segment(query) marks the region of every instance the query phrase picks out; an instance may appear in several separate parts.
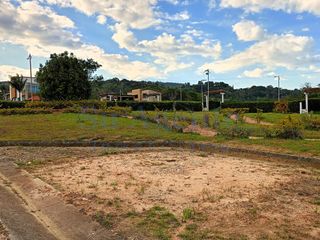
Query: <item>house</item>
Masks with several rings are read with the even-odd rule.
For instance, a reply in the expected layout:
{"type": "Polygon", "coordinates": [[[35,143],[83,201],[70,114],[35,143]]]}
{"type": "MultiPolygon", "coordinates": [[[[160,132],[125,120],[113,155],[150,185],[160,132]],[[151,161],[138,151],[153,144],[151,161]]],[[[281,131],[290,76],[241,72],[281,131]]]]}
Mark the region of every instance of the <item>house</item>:
{"type": "Polygon", "coordinates": [[[108,93],[100,95],[100,100],[103,101],[131,101],[133,100],[133,96],[129,95],[123,95],[116,93],[108,93]]]}
{"type": "MultiPolygon", "coordinates": [[[[21,93],[21,100],[40,100],[39,93],[39,84],[36,79],[36,78],[25,77],[22,79],[26,80],[26,83],[24,88],[22,92],[21,93]]],[[[9,99],[12,100],[18,100],[19,96],[19,92],[13,87],[9,84],[9,99]]]]}
{"type": "Polygon", "coordinates": [[[0,81],[0,100],[10,100],[10,92],[9,94],[10,82],[8,81],[0,81]]]}
{"type": "Polygon", "coordinates": [[[149,102],[158,102],[162,101],[162,95],[161,93],[156,91],[150,90],[135,89],[130,92],[127,93],[127,95],[133,96],[134,101],[138,101],[140,102],[144,101],[149,102]]]}

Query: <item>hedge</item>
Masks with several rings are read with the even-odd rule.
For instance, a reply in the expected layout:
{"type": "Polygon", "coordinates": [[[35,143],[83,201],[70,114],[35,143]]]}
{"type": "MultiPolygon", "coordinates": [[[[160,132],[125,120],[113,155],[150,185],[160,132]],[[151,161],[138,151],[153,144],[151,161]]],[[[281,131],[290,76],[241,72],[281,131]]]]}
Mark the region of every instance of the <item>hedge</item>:
{"type": "MultiPolygon", "coordinates": [[[[84,101],[61,101],[39,102],[30,102],[26,103],[26,107],[31,108],[43,108],[62,109],[74,107],[104,109],[108,107],[118,106],[121,107],[130,107],[132,110],[137,111],[141,110],[148,111],[152,111],[158,109],[161,111],[169,111],[174,109],[174,108],[178,111],[200,111],[202,110],[201,106],[201,102],[191,101],[186,102],[182,101],[178,101],[176,102],[172,101],[152,102],[137,102],[133,101],[113,102],[107,102],[95,100],[88,100],[84,101]]],[[[220,102],[210,102],[210,109],[216,108],[220,106],[220,102]]]]}
{"type": "Polygon", "coordinates": [[[0,101],[0,109],[18,108],[24,108],[25,106],[25,102],[11,101],[0,101]]]}
{"type": "MultiPolygon", "coordinates": [[[[264,101],[260,102],[229,102],[222,104],[222,108],[249,108],[249,112],[252,113],[256,113],[258,109],[262,109],[264,113],[265,112],[273,112],[274,106],[274,101],[264,101]]],[[[303,107],[305,107],[305,101],[303,100],[297,100],[295,101],[291,101],[288,103],[289,107],[289,112],[294,113],[299,113],[299,103],[303,101],[303,107]]],[[[312,98],[314,99],[309,99],[309,111],[320,111],[320,98],[312,98]]]]}
{"type": "MultiPolygon", "coordinates": [[[[95,109],[105,109],[108,107],[118,106],[121,107],[130,107],[134,111],[144,110],[145,111],[152,111],[158,109],[161,111],[170,111],[174,110],[181,111],[202,111],[201,102],[193,101],[181,101],[143,102],[128,101],[118,102],[107,102],[95,100],[84,100],[82,101],[53,101],[47,102],[43,101],[39,102],[22,102],[4,101],[0,101],[0,109],[17,108],[34,108],[57,109],[62,109],[75,107],[95,109]]],[[[273,112],[274,106],[274,101],[266,101],[258,102],[251,101],[247,102],[226,102],[221,105],[222,108],[249,108],[249,112],[253,113],[257,112],[257,109],[261,109],[265,112],[273,112]]],[[[309,99],[309,111],[320,111],[320,98],[309,99]]],[[[304,105],[304,99],[299,101],[289,101],[289,111],[293,113],[299,113],[299,102],[302,101],[304,105]]],[[[210,101],[210,110],[220,107],[220,102],[210,101]]]]}
{"type": "Polygon", "coordinates": [[[22,115],[39,114],[49,114],[53,113],[53,110],[48,108],[49,109],[45,109],[41,108],[42,109],[34,108],[9,108],[5,109],[0,109],[0,115],[22,115]]]}
{"type": "Polygon", "coordinates": [[[248,108],[250,113],[256,113],[258,108],[259,109],[263,110],[263,112],[272,112],[274,107],[274,102],[272,101],[265,101],[263,102],[230,102],[224,103],[222,104],[222,108],[248,108]]]}

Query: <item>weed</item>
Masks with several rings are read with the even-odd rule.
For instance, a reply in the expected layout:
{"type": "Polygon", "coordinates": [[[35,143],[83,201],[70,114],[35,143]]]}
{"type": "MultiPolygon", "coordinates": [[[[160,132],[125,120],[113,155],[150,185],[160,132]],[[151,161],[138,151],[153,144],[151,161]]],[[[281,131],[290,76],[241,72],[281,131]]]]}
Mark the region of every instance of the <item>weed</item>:
{"type": "Polygon", "coordinates": [[[158,239],[164,240],[168,240],[171,239],[171,232],[177,228],[180,224],[176,217],[166,209],[162,207],[156,206],[146,211],[144,215],[144,219],[138,224],[139,227],[143,229],[143,231],[152,236],[158,239]]]}
{"type": "Polygon", "coordinates": [[[109,229],[113,227],[114,219],[114,215],[113,215],[109,213],[110,214],[106,214],[102,211],[100,211],[96,213],[93,217],[94,220],[96,221],[102,226],[109,229]]]}
{"type": "Polygon", "coordinates": [[[189,208],[185,208],[182,213],[182,220],[185,222],[188,220],[192,219],[194,217],[195,213],[194,209],[189,208]]]}
{"type": "Polygon", "coordinates": [[[178,235],[182,240],[201,240],[210,239],[215,239],[219,240],[220,239],[224,239],[217,236],[216,236],[213,238],[210,235],[208,230],[200,230],[197,224],[190,224],[186,226],[183,232],[178,235]]]}

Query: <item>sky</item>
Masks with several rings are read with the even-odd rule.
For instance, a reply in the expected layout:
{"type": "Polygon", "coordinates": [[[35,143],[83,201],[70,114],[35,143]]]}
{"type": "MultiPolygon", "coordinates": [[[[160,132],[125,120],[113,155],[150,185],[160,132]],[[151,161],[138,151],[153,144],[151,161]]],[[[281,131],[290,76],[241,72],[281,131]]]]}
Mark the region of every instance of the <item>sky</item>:
{"type": "Polygon", "coordinates": [[[281,75],[281,87],[291,89],[300,88],[307,82],[314,86],[320,85],[320,0],[151,0],[0,0],[0,81],[9,80],[9,75],[21,74],[29,75],[27,56],[32,53],[33,72],[37,71],[40,63],[44,64],[52,53],[72,52],[79,58],[92,58],[102,65],[98,73],[103,75],[105,79],[116,77],[123,79],[187,83],[195,83],[205,78],[204,71],[209,68],[211,81],[223,81],[237,88],[241,88],[254,85],[277,86],[275,75],[281,75]]]}

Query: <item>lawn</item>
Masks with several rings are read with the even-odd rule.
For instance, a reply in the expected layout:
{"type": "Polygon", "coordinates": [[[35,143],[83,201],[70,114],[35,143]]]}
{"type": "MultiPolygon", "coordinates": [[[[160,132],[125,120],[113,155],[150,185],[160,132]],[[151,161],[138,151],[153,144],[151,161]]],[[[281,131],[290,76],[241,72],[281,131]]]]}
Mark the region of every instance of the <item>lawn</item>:
{"type": "Polygon", "coordinates": [[[119,140],[123,141],[128,140],[189,140],[200,141],[209,140],[209,138],[194,134],[187,134],[177,133],[156,124],[133,119],[84,114],[50,114],[46,115],[41,114],[37,115],[22,115],[0,116],[0,140],[87,140],[119,140]]]}
{"type": "MultiPolygon", "coordinates": [[[[178,133],[156,124],[140,120],[116,117],[107,117],[99,115],[79,114],[66,114],[59,113],[55,114],[23,115],[0,116],[0,141],[15,140],[76,140],[91,141],[89,140],[104,141],[165,140],[194,141],[212,142],[230,145],[234,145],[246,148],[247,147],[268,151],[320,156],[320,141],[294,140],[272,139],[263,139],[259,140],[249,139],[229,139],[221,136],[213,137],[207,137],[189,133],[178,133]]],[[[198,113],[183,112],[165,112],[163,113],[170,121],[178,117],[179,119],[190,118],[200,125],[204,124],[203,116],[207,113],[197,112],[198,113]]],[[[219,129],[227,129],[236,124],[231,120],[211,111],[210,124],[212,125],[214,120],[214,116],[219,116],[219,129]]],[[[263,132],[261,126],[254,124],[239,123],[239,126],[251,130],[251,134],[255,136],[263,136],[263,132]]],[[[320,131],[305,131],[305,135],[310,138],[320,138],[320,131]]],[[[148,114],[158,114],[155,112],[148,112],[148,114]]],[[[133,115],[139,114],[134,111],[133,115]]]]}

